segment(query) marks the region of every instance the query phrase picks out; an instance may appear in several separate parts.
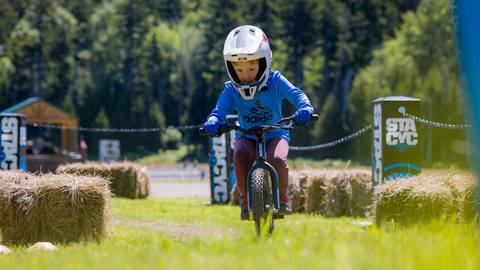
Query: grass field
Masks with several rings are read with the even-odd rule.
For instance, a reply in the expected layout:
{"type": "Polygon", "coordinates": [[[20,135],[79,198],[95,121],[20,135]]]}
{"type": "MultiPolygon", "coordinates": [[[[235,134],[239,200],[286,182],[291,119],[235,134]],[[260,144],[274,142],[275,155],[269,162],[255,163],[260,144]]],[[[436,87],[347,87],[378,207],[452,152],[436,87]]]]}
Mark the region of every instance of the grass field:
{"type": "Polygon", "coordinates": [[[363,228],[353,224],[350,218],[330,219],[307,215],[294,215],[276,223],[277,227],[272,238],[256,239],[252,223],[239,221],[239,209],[231,206],[205,206],[206,199],[166,199],[132,200],[115,198],[113,201],[110,237],[99,244],[79,244],[64,246],[53,252],[30,252],[24,247],[14,248],[12,253],[0,257],[0,269],[205,269],[348,269],[480,269],[478,231],[474,225],[455,225],[440,223],[424,226],[405,228],[397,228],[392,225],[381,229],[375,227],[363,228]]]}

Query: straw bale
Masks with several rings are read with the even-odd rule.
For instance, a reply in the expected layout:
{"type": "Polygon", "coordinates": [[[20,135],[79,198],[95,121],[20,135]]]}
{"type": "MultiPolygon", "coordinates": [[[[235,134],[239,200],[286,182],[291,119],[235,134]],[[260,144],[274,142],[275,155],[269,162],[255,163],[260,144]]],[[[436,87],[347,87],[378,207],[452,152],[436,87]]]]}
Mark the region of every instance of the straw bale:
{"type": "MultiPolygon", "coordinates": [[[[306,181],[306,177],[300,178],[296,175],[294,177],[290,176],[289,182],[289,186],[288,190],[290,198],[292,202],[292,212],[304,212],[305,190],[306,181]]],[[[236,183],[230,193],[230,203],[234,205],[240,205],[240,194],[236,183]]]]}
{"type": "MultiPolygon", "coordinates": [[[[338,169],[331,168],[327,169],[318,169],[292,170],[290,171],[288,192],[292,202],[292,211],[296,213],[304,213],[302,212],[321,214],[327,216],[365,216],[370,209],[373,202],[373,191],[371,179],[371,171],[368,169],[338,169]]],[[[232,204],[239,204],[235,196],[236,188],[231,194],[232,204]]]]}
{"type": "Polygon", "coordinates": [[[364,169],[329,169],[318,170],[306,170],[292,173],[292,181],[291,194],[294,199],[294,203],[295,207],[308,213],[314,213],[332,217],[341,216],[365,216],[373,202],[373,191],[371,181],[371,174],[370,170],[364,169]],[[303,183],[301,186],[295,183],[301,180],[303,183]],[[299,206],[295,201],[299,197],[299,206]]]}
{"type": "Polygon", "coordinates": [[[121,162],[113,164],[87,162],[89,163],[75,163],[59,166],[57,169],[57,173],[66,173],[78,175],[101,176],[110,180],[110,187],[112,192],[115,196],[136,199],[146,198],[149,194],[150,190],[150,177],[145,167],[144,167],[132,162],[121,162]]]}
{"type": "MultiPolygon", "coordinates": [[[[294,212],[302,212],[304,211],[299,209],[303,209],[304,195],[304,186],[302,190],[301,189],[297,182],[294,183],[290,182],[293,180],[290,180],[288,193],[292,201],[292,207],[294,212]]],[[[240,201],[241,201],[239,190],[237,185],[235,184],[233,188],[230,193],[230,203],[234,205],[240,205],[240,201]]]]}
{"type": "Polygon", "coordinates": [[[458,212],[457,219],[461,222],[469,222],[474,219],[476,215],[475,208],[475,190],[474,179],[473,175],[464,173],[456,174],[450,173],[450,177],[446,178],[446,184],[451,188],[454,199],[457,206],[458,212]]]}
{"type": "Polygon", "coordinates": [[[99,241],[106,235],[106,222],[111,194],[108,185],[108,181],[99,177],[76,176],[65,174],[47,174],[39,176],[21,172],[0,171],[0,227],[3,242],[18,245],[23,245],[43,241],[66,243],[92,240],[99,241]]]}
{"type": "Polygon", "coordinates": [[[301,213],[305,212],[305,199],[306,195],[305,193],[308,177],[305,175],[300,175],[298,176],[294,174],[290,176],[289,184],[289,188],[288,190],[292,205],[292,211],[296,213],[301,213]]]}
{"type": "Polygon", "coordinates": [[[380,185],[376,193],[375,217],[377,225],[387,222],[394,222],[397,224],[404,225],[428,222],[442,218],[457,222],[468,222],[472,220],[474,216],[473,176],[466,174],[456,175],[452,173],[442,175],[438,174],[427,174],[423,173],[412,178],[393,181],[380,185]]]}
{"type": "Polygon", "coordinates": [[[350,179],[348,173],[337,173],[339,174],[334,174],[329,178],[327,180],[327,187],[325,197],[325,204],[324,215],[329,217],[348,216],[352,216],[351,204],[352,198],[352,190],[351,186],[349,182],[350,179]]]}
{"type": "Polygon", "coordinates": [[[363,217],[370,211],[373,206],[374,200],[374,194],[372,182],[372,175],[370,170],[363,170],[360,169],[356,170],[351,170],[351,174],[350,183],[352,192],[351,205],[351,210],[352,216],[357,217],[363,217]]]}
{"type": "Polygon", "coordinates": [[[475,188],[473,184],[472,183],[465,191],[461,196],[457,198],[459,205],[460,211],[458,217],[460,221],[464,222],[468,222],[472,220],[476,217],[477,213],[476,212],[476,202],[478,205],[478,201],[476,201],[475,194],[475,188]]]}
{"type": "Polygon", "coordinates": [[[319,174],[307,175],[308,182],[307,187],[305,191],[305,211],[308,213],[324,214],[326,206],[327,200],[326,202],[326,197],[328,186],[328,175],[324,172],[319,174]]]}

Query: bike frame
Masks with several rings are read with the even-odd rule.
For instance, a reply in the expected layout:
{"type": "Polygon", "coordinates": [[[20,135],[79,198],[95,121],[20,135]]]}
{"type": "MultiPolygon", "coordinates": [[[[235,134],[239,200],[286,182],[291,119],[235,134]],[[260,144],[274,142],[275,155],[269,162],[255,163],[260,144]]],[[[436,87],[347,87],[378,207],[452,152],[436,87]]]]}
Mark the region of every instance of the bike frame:
{"type": "MultiPolygon", "coordinates": [[[[266,146],[264,137],[264,133],[269,129],[273,129],[280,128],[290,130],[297,124],[294,121],[294,116],[292,116],[280,119],[276,124],[268,126],[266,128],[259,131],[249,131],[242,128],[237,125],[229,126],[228,123],[219,127],[219,129],[215,135],[218,136],[233,129],[234,130],[239,130],[240,132],[249,133],[256,137],[256,152],[257,156],[254,164],[247,174],[247,189],[248,211],[252,212],[252,192],[251,188],[252,184],[251,180],[253,171],[257,169],[262,169],[267,170],[271,178],[272,190],[272,200],[274,204],[274,213],[276,213],[280,207],[280,203],[278,179],[278,175],[273,166],[266,161],[266,146]]],[[[312,114],[311,116],[312,121],[318,121],[318,114],[312,114]]],[[[207,135],[204,129],[200,127],[199,132],[202,135],[207,135]]]]}
{"type": "Polygon", "coordinates": [[[263,135],[261,139],[257,137],[256,142],[256,148],[257,158],[254,164],[249,171],[247,177],[247,189],[248,209],[250,213],[252,206],[252,199],[251,182],[251,178],[252,174],[255,169],[262,169],[267,170],[270,176],[272,187],[272,200],[274,204],[274,212],[278,211],[280,207],[280,202],[278,184],[278,175],[276,171],[272,165],[266,161],[266,146],[263,135]]]}

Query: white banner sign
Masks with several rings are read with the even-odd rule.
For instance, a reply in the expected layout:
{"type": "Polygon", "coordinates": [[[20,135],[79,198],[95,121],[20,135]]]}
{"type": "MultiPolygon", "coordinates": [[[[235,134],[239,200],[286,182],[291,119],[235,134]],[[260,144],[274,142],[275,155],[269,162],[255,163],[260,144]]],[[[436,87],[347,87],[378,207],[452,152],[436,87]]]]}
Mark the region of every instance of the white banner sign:
{"type": "Polygon", "coordinates": [[[102,139],[100,140],[99,141],[99,159],[100,161],[109,163],[118,161],[120,157],[120,141],[118,140],[102,139]]]}

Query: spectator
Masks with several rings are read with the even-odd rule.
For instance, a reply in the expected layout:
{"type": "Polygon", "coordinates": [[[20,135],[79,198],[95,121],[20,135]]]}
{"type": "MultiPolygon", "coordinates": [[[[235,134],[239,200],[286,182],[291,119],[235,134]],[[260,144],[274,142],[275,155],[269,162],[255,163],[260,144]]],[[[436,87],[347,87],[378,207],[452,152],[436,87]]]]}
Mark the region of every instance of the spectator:
{"type": "Polygon", "coordinates": [[[84,139],[83,135],[80,140],[79,146],[81,155],[83,160],[87,160],[88,146],[85,140],[84,139]]]}

